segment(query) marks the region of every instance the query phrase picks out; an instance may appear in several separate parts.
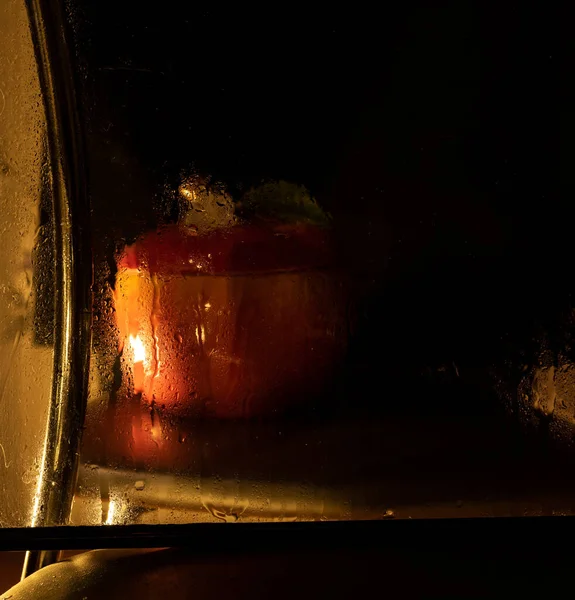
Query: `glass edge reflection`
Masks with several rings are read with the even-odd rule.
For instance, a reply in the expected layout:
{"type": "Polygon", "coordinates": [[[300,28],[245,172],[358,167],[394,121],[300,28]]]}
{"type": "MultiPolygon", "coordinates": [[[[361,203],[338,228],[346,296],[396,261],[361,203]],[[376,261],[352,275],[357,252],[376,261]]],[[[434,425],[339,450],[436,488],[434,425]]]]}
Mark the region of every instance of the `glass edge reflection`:
{"type": "MultiPolygon", "coordinates": [[[[65,525],[69,518],[77,473],[79,448],[86,405],[91,322],[90,289],[92,274],[88,221],[89,209],[85,179],[80,122],[69,53],[71,45],[61,3],[56,0],[27,0],[26,4],[37,63],[46,119],[53,200],[55,263],[55,288],[54,375],[44,447],[32,518],[32,527],[65,525]]],[[[57,558],[54,552],[29,552],[24,564],[23,578],[57,558]]]]}

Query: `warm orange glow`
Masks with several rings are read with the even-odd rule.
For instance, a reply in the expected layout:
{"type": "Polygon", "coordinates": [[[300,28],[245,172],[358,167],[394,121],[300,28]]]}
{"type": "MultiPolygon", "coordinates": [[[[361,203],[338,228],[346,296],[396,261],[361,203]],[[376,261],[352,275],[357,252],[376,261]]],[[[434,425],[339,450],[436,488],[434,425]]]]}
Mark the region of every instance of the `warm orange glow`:
{"type": "Polygon", "coordinates": [[[143,363],[147,362],[146,359],[146,353],[144,344],[141,339],[139,335],[135,336],[131,335],[129,337],[130,344],[133,350],[134,357],[133,359],[134,363],[142,362],[143,363]]]}
{"type": "Polygon", "coordinates": [[[141,393],[148,401],[153,400],[155,395],[158,391],[158,378],[160,374],[160,360],[157,336],[157,317],[154,312],[154,304],[157,300],[159,291],[146,268],[122,268],[118,272],[114,294],[116,320],[119,332],[118,338],[119,348],[126,360],[126,364],[133,381],[133,390],[135,394],[141,393]]]}
{"type": "Polygon", "coordinates": [[[134,392],[139,393],[144,391],[145,375],[145,368],[148,364],[145,347],[139,335],[136,336],[130,335],[129,338],[130,345],[133,351],[133,372],[134,392]]]}

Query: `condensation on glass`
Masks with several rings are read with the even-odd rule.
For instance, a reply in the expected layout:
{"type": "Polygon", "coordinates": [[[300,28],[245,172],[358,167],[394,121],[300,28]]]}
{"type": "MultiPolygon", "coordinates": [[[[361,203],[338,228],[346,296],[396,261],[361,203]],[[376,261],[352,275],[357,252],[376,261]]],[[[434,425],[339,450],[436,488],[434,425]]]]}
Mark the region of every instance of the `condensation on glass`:
{"type": "Polygon", "coordinates": [[[50,224],[46,217],[46,192],[49,188],[45,149],[46,125],[36,63],[25,2],[18,0],[3,1],[0,25],[0,380],[0,521],[2,527],[28,526],[32,524],[35,500],[41,467],[53,373],[52,324],[53,320],[51,266],[53,258],[48,240],[50,224]]]}
{"type": "MultiPolygon", "coordinates": [[[[337,434],[291,424],[284,416],[290,411],[307,411],[330,385],[346,352],[349,287],[343,274],[329,266],[324,229],[309,222],[294,225],[252,221],[235,213],[237,208],[222,187],[184,180],[171,194],[182,206],[179,220],[144,231],[133,244],[120,243],[115,255],[116,276],[97,291],[95,329],[103,334],[95,337],[87,421],[79,483],[72,517],[73,523],[183,523],[204,521],[346,519],[377,515],[377,501],[356,503],[354,515],[350,501],[355,493],[338,473],[345,462],[333,458],[339,444],[337,434]]],[[[326,218],[303,187],[279,181],[263,191],[304,197],[307,207],[326,218]]],[[[243,199],[246,204],[257,190],[249,190],[243,199]]],[[[102,264],[96,278],[108,272],[102,264]]]]}
{"type": "MultiPolygon", "coordinates": [[[[87,153],[87,181],[91,198],[90,236],[94,257],[92,328],[86,422],[71,523],[76,525],[409,518],[573,513],[575,490],[549,448],[556,440],[568,447],[574,426],[570,345],[557,335],[549,352],[529,330],[530,311],[515,321],[516,304],[501,314],[492,297],[514,289],[508,281],[522,264],[500,260],[496,231],[473,186],[456,179],[462,169],[449,127],[453,117],[465,130],[466,87],[434,70],[445,63],[434,38],[423,44],[430,57],[395,49],[385,74],[378,62],[383,38],[379,21],[351,23],[349,13],[304,19],[294,11],[267,28],[242,5],[235,14],[190,3],[180,10],[77,0],[66,3],[74,76],[60,84],[76,85],[82,111],[80,131],[87,153]],[[426,103],[431,88],[441,91],[436,125],[426,103]],[[512,320],[519,353],[512,355],[503,342],[512,320]],[[544,445],[526,443],[528,429],[544,432],[544,445]],[[474,293],[461,296],[466,283],[474,293]]],[[[0,526],[33,525],[51,391],[61,354],[54,359],[54,278],[50,268],[64,257],[53,255],[45,118],[24,2],[7,1],[0,22],[0,409],[0,526]]],[[[52,126],[60,115],[48,101],[52,126]]],[[[416,27],[413,39],[428,35],[416,27]]]]}
{"type": "MultiPolygon", "coordinates": [[[[372,519],[572,514],[575,491],[553,459],[529,445],[519,424],[525,421],[566,441],[573,427],[572,370],[534,347],[517,357],[503,347],[516,305],[506,314],[495,307],[518,265],[500,260],[497,228],[472,183],[460,181],[474,161],[462,168],[458,134],[470,127],[462,107],[474,106],[479,115],[481,102],[459,81],[470,65],[449,62],[460,41],[446,42],[445,56],[419,11],[407,17],[406,42],[385,48],[379,20],[348,13],[301,17],[295,10],[268,24],[243,6],[236,13],[190,4],[176,10],[132,9],[77,0],[70,14],[87,136],[95,266],[90,386],[79,477],[72,514],[73,524],[191,523],[209,521],[372,519]]],[[[528,318],[515,322],[517,340],[529,329],[528,318]]],[[[492,88],[487,78],[477,88],[492,88]]]]}

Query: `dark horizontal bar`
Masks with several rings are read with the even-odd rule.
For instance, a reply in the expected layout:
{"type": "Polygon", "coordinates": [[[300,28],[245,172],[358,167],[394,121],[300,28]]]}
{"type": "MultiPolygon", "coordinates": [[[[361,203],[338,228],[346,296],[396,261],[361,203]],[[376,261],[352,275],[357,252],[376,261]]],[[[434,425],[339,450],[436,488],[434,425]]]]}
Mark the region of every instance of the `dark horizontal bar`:
{"type": "Polygon", "coordinates": [[[5,528],[0,530],[0,550],[66,550],[108,548],[139,548],[184,547],[202,554],[229,551],[265,551],[297,549],[303,547],[324,550],[351,546],[360,549],[391,549],[452,550],[459,545],[467,548],[472,544],[478,547],[488,546],[497,552],[512,548],[540,548],[542,543],[555,541],[558,536],[565,537],[575,530],[575,517],[552,517],[364,521],[348,522],[260,523],[161,525],[97,526],[18,528],[5,528]]]}

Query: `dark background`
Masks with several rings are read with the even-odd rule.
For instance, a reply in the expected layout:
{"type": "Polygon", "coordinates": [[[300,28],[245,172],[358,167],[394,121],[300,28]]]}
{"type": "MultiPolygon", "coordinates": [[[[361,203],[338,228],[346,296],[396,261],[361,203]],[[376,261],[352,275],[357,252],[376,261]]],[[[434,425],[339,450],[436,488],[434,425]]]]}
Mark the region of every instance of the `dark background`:
{"type": "Polygon", "coordinates": [[[559,194],[559,108],[556,81],[558,57],[550,15],[526,3],[440,2],[405,2],[391,7],[321,6],[274,3],[258,8],[244,4],[97,2],[76,1],[71,10],[83,116],[86,124],[96,254],[105,255],[112,245],[174,215],[166,195],[191,168],[225,182],[237,199],[248,186],[270,177],[305,184],[333,216],[341,266],[355,278],[358,289],[369,291],[358,300],[359,316],[342,388],[354,406],[369,410],[476,414],[501,410],[498,389],[514,390],[524,364],[533,364],[544,349],[553,361],[561,353],[570,356],[571,266],[573,257],[569,205],[559,194]]]}

